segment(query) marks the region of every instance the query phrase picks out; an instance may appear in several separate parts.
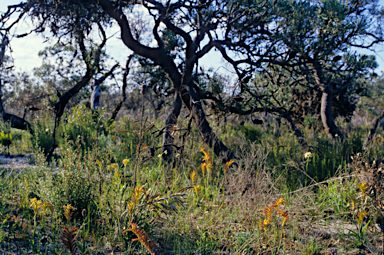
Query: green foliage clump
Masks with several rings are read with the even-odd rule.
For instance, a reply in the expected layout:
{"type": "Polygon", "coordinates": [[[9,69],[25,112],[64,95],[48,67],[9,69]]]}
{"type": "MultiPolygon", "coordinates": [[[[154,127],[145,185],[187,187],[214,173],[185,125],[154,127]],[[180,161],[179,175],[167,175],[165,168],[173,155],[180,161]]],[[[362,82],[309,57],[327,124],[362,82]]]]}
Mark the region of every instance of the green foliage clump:
{"type": "Polygon", "coordinates": [[[34,147],[35,150],[38,149],[46,155],[51,151],[53,144],[53,130],[54,124],[52,118],[47,114],[39,116],[35,119],[34,124],[34,130],[35,134],[32,138],[32,143],[34,147]]]}
{"type": "Polygon", "coordinates": [[[75,217],[79,217],[83,209],[88,209],[94,206],[94,202],[99,190],[98,188],[101,181],[101,178],[96,163],[95,152],[83,153],[79,148],[74,150],[68,141],[63,151],[62,157],[58,162],[58,167],[55,169],[48,168],[40,165],[41,170],[40,175],[37,179],[35,189],[37,194],[42,200],[47,201],[53,204],[57,211],[57,213],[60,213],[64,205],[70,204],[76,208],[75,217]]]}
{"type": "Polygon", "coordinates": [[[237,138],[243,136],[247,140],[251,142],[260,141],[261,141],[262,135],[262,131],[261,127],[253,125],[253,124],[247,122],[242,125],[229,125],[225,126],[225,134],[224,136],[228,139],[233,138],[237,138]]]}
{"type": "Polygon", "coordinates": [[[67,114],[66,119],[67,121],[63,127],[62,133],[67,137],[68,141],[72,141],[74,145],[79,136],[81,140],[80,144],[82,149],[88,149],[92,147],[98,140],[99,135],[104,126],[102,117],[99,117],[93,114],[91,110],[82,105],[79,105],[71,109],[71,112],[67,114]]]}

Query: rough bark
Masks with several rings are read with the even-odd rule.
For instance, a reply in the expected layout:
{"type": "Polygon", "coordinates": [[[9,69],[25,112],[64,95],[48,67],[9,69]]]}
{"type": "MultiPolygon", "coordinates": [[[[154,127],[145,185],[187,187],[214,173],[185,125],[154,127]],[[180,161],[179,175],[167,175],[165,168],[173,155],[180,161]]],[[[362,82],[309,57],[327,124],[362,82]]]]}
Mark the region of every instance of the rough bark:
{"type": "Polygon", "coordinates": [[[384,110],[380,115],[373,119],[373,120],[366,139],[364,143],[363,148],[366,150],[373,140],[375,134],[379,126],[382,119],[384,119],[384,110]]]}
{"type": "Polygon", "coordinates": [[[179,91],[175,91],[173,104],[170,112],[167,118],[165,123],[165,127],[163,137],[163,159],[167,161],[168,161],[172,159],[173,151],[173,146],[174,138],[171,133],[172,133],[172,129],[176,126],[178,117],[179,117],[182,105],[182,101],[180,96],[179,91]]]}

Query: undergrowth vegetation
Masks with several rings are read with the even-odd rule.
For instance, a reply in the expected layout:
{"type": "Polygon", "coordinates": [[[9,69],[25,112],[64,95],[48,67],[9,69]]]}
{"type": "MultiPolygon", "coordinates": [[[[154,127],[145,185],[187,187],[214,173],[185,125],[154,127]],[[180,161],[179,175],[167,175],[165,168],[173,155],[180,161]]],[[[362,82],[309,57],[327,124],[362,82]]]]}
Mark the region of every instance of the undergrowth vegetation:
{"type": "MultiPolygon", "coordinates": [[[[329,142],[325,134],[315,129],[306,128],[306,138],[313,149],[311,153],[303,151],[296,139],[284,126],[253,125],[248,123],[238,126],[229,123],[215,130],[219,136],[236,154],[236,158],[224,164],[203,142],[195,129],[175,131],[176,144],[180,146],[184,132],[189,132],[181,150],[177,151],[173,162],[164,162],[160,136],[163,123],[125,117],[110,126],[102,112],[97,119],[84,108],[76,107],[65,117],[66,127],[57,130],[58,148],[52,161],[46,162],[46,155],[52,145],[52,123],[50,116],[41,116],[34,121],[35,136],[9,128],[1,137],[3,154],[33,154],[34,164],[20,168],[0,168],[0,253],[5,254],[273,254],[313,254],[338,253],[363,254],[383,252],[383,164],[384,140],[379,132],[370,148],[364,151],[362,143],[368,128],[348,128],[352,130],[344,141],[329,142]]],[[[187,120],[181,126],[188,126],[187,120]]]]}

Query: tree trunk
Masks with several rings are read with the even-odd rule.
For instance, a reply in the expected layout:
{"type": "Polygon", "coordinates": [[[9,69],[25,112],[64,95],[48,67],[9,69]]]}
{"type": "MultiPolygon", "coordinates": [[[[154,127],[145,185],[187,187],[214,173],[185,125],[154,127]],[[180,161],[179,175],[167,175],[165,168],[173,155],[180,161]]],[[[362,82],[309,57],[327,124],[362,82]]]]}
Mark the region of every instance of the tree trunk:
{"type": "Polygon", "coordinates": [[[337,135],[338,136],[342,139],[343,139],[342,135],[335,123],[332,108],[332,90],[330,86],[329,85],[324,88],[323,89],[321,101],[321,119],[326,133],[330,139],[334,139],[337,135]]]}
{"type": "Polygon", "coordinates": [[[314,73],[314,77],[317,85],[321,87],[322,92],[321,105],[321,119],[326,133],[329,138],[333,140],[338,135],[342,140],[343,138],[342,134],[335,123],[332,108],[332,90],[331,85],[325,82],[325,78],[323,73],[323,69],[321,65],[318,61],[313,61],[312,66],[314,73]]]}
{"type": "Polygon", "coordinates": [[[93,88],[90,101],[91,107],[92,112],[94,112],[98,110],[100,104],[100,100],[101,92],[99,84],[94,83],[96,84],[91,87],[93,88]]]}
{"type": "MultiPolygon", "coordinates": [[[[21,118],[12,114],[7,113],[3,107],[2,96],[2,80],[0,77],[0,116],[3,120],[4,122],[8,122],[10,123],[12,128],[29,131],[33,136],[34,134],[33,130],[32,128],[29,122],[28,122],[23,118],[21,118]]],[[[9,40],[5,33],[4,35],[1,33],[2,38],[0,46],[0,66],[3,66],[3,62],[6,48],[9,43],[9,40]]]]}
{"type": "Polygon", "coordinates": [[[182,105],[182,102],[179,91],[175,91],[174,96],[174,100],[171,111],[167,118],[165,123],[165,127],[163,137],[163,159],[167,161],[171,160],[172,159],[174,138],[171,133],[172,133],[172,129],[176,126],[178,117],[179,117],[182,105]]]}
{"type": "Polygon", "coordinates": [[[384,110],[378,117],[374,118],[371,124],[370,131],[369,129],[368,135],[364,143],[363,147],[366,151],[368,148],[368,147],[372,141],[377,130],[379,126],[381,121],[384,117],[384,110]]]}
{"type": "Polygon", "coordinates": [[[29,132],[33,135],[34,135],[34,133],[32,127],[29,122],[24,119],[14,115],[6,112],[3,106],[2,97],[2,80],[0,80],[0,114],[1,120],[2,118],[4,122],[8,122],[10,123],[12,128],[20,129],[21,130],[25,130],[29,132]]]}
{"type": "Polygon", "coordinates": [[[127,78],[127,77],[130,71],[130,63],[132,60],[134,55],[132,53],[128,58],[126,62],[125,70],[123,76],[123,84],[121,94],[121,98],[120,102],[116,105],[115,109],[112,114],[111,118],[109,119],[108,124],[111,125],[116,118],[122,106],[126,99],[127,78]]]}
{"type": "Polygon", "coordinates": [[[223,163],[225,163],[231,160],[236,158],[235,156],[229,148],[225,146],[222,142],[216,135],[213,131],[206,119],[206,116],[202,107],[202,103],[193,89],[193,88],[187,85],[183,85],[181,93],[183,102],[191,113],[196,127],[199,131],[204,141],[209,147],[213,148],[215,154],[220,157],[223,163]]]}
{"type": "MultiPolygon", "coordinates": [[[[215,154],[222,157],[226,162],[234,158],[233,154],[217,137],[212,130],[207,121],[199,98],[191,87],[187,86],[183,90],[180,86],[184,80],[184,84],[190,82],[190,74],[196,61],[197,56],[195,51],[197,48],[191,46],[192,38],[188,43],[186,57],[185,73],[184,78],[180,73],[178,68],[173,58],[166,51],[159,37],[155,37],[160,46],[156,48],[152,48],[144,45],[134,38],[127,16],[124,14],[121,8],[117,8],[110,0],[98,0],[97,3],[110,17],[116,20],[121,30],[121,37],[125,45],[135,53],[143,57],[156,61],[166,74],[173,85],[176,91],[181,92],[181,96],[182,100],[191,113],[197,128],[200,132],[204,141],[211,147],[213,147],[215,154]]],[[[166,128],[169,128],[175,124],[180,110],[177,106],[179,104],[176,94],[175,96],[174,106],[171,113],[168,117],[166,123],[166,128]]],[[[167,136],[164,143],[173,139],[167,136]]],[[[166,133],[170,134],[168,129],[166,133]]]]}

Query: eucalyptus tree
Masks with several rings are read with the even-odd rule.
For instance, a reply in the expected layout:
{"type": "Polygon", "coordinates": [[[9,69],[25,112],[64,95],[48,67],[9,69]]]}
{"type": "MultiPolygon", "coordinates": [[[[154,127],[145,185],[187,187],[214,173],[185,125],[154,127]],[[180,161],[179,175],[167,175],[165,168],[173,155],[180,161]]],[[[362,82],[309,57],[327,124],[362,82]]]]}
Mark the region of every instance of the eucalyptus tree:
{"type": "MultiPolygon", "coordinates": [[[[170,83],[174,99],[172,109],[165,122],[164,139],[165,150],[170,151],[173,138],[170,131],[175,126],[183,104],[190,112],[196,127],[207,144],[226,161],[233,157],[232,153],[217,137],[211,129],[202,106],[202,100],[209,99],[221,110],[239,114],[249,114],[259,111],[276,113],[292,120],[291,111],[280,105],[272,105],[273,94],[259,94],[250,83],[254,74],[263,73],[279,76],[279,67],[283,71],[289,86],[295,86],[299,84],[318,89],[321,94],[321,105],[320,114],[327,133],[332,137],[339,133],[334,121],[332,102],[335,86],[340,82],[346,84],[354,67],[346,67],[349,56],[353,56],[350,46],[369,48],[383,40],[382,31],[379,25],[380,17],[375,1],[347,1],[325,0],[321,1],[267,0],[235,1],[213,0],[180,0],[172,1],[150,0],[75,0],[69,1],[29,0],[19,8],[33,17],[37,17],[38,21],[35,31],[39,31],[48,26],[53,36],[59,39],[72,38],[80,39],[79,47],[82,53],[85,45],[80,43],[96,26],[102,34],[105,27],[115,24],[119,27],[122,41],[135,54],[161,68],[170,83]],[[224,99],[202,88],[196,80],[199,75],[198,68],[204,56],[216,49],[225,61],[232,67],[238,79],[236,85],[231,92],[232,96],[224,99]],[[144,13],[140,18],[146,22],[136,22],[133,15],[139,11],[144,13]]],[[[86,79],[78,82],[86,81],[97,65],[97,54],[85,54],[84,60],[87,67],[86,79]]],[[[364,73],[370,65],[358,70],[358,75],[352,75],[353,79],[364,73]]],[[[104,45],[105,41],[99,45],[98,50],[104,45]]]]}
{"type": "MultiPolygon", "coordinates": [[[[357,94],[363,90],[377,65],[373,56],[359,54],[356,50],[360,48],[375,50],[384,40],[382,25],[384,10],[374,1],[337,1],[333,0],[313,1],[306,1],[278,0],[262,15],[270,17],[270,22],[261,27],[252,27],[252,19],[247,19],[249,25],[245,22],[235,26],[233,33],[238,40],[225,48],[218,46],[219,50],[242,78],[238,84],[237,95],[241,96],[242,100],[224,102],[214,97],[211,98],[221,110],[245,115],[257,112],[268,112],[285,118],[298,140],[306,150],[310,148],[305,141],[298,125],[302,123],[304,117],[310,115],[318,115],[328,136],[332,139],[336,136],[343,137],[333,118],[340,116],[350,118],[356,106],[357,100],[357,94]],[[262,41],[253,35],[262,30],[266,38],[262,41]],[[237,59],[231,58],[235,51],[237,59]]],[[[252,1],[248,1],[243,5],[249,5],[250,12],[255,13],[255,17],[259,17],[260,10],[258,6],[252,6],[252,1]]]]}
{"type": "MultiPolygon", "coordinates": [[[[106,34],[104,28],[101,24],[103,21],[103,15],[99,15],[94,10],[92,12],[70,2],[42,1],[33,1],[31,0],[17,5],[9,6],[7,12],[3,15],[2,22],[11,22],[5,18],[11,15],[18,15],[17,19],[8,26],[16,24],[25,16],[29,16],[34,22],[35,26],[27,33],[15,36],[18,37],[24,37],[34,32],[43,34],[43,36],[52,37],[63,47],[56,47],[58,50],[57,55],[67,50],[72,47],[73,53],[72,59],[79,59],[84,63],[80,69],[78,78],[71,81],[69,88],[62,92],[57,91],[57,99],[53,104],[53,110],[55,115],[55,119],[53,131],[53,144],[52,149],[47,156],[50,157],[56,147],[56,128],[63,114],[67,104],[90,80],[95,74],[101,70],[101,61],[103,50],[107,40],[106,34]],[[97,31],[96,39],[91,32],[97,31]],[[49,32],[45,31],[49,27],[49,32]]],[[[108,74],[111,73],[116,66],[114,66],[108,74]]],[[[5,32],[10,33],[10,28],[5,32]]]]}
{"type": "MultiPolygon", "coordinates": [[[[182,104],[190,111],[194,122],[201,134],[204,142],[211,146],[217,155],[222,155],[225,161],[233,157],[232,153],[217,137],[212,130],[207,120],[200,100],[203,96],[193,80],[200,59],[216,47],[222,52],[231,45],[243,42],[236,38],[233,31],[242,24],[250,28],[255,28],[251,35],[255,41],[258,36],[262,42],[269,32],[262,29],[256,32],[257,28],[263,28],[265,23],[270,22],[271,16],[267,14],[273,2],[265,1],[259,1],[252,4],[260,13],[255,16],[249,5],[236,1],[162,1],[120,1],[98,0],[67,1],[29,0],[25,6],[30,14],[38,16],[42,28],[44,24],[49,27],[54,35],[58,37],[66,35],[70,31],[81,35],[80,30],[87,34],[94,23],[100,27],[109,25],[113,20],[120,28],[122,42],[136,54],[152,61],[162,68],[172,85],[174,92],[174,101],[172,110],[167,119],[164,137],[165,146],[172,141],[170,130],[176,123],[182,104]],[[151,20],[146,25],[150,34],[149,40],[144,40],[136,34],[135,23],[130,21],[130,13],[135,12],[137,8],[146,9],[146,18],[151,20]],[[182,41],[176,55],[168,46],[166,33],[182,41]]],[[[225,53],[224,58],[228,61],[234,61],[225,53]]],[[[238,73],[240,79],[244,78],[244,73],[238,73]]]]}
{"type": "MultiPolygon", "coordinates": [[[[333,105],[337,96],[339,102],[347,95],[356,94],[360,84],[357,80],[372,72],[376,65],[373,58],[358,54],[351,46],[365,48],[371,48],[376,44],[384,41],[384,35],[381,29],[381,15],[377,1],[355,1],[347,2],[328,0],[314,4],[299,2],[291,5],[283,16],[288,20],[282,26],[281,40],[288,51],[288,58],[293,58],[289,61],[295,63],[303,62],[300,66],[300,71],[294,74],[299,75],[307,74],[308,83],[317,86],[321,92],[321,106],[320,113],[322,122],[326,132],[330,138],[342,135],[334,120],[333,105]],[[287,19],[293,13],[294,19],[287,19]]],[[[341,106],[348,110],[348,100],[341,106]]]]}
{"type": "MultiPolygon", "coordinates": [[[[342,136],[342,134],[336,125],[334,119],[338,114],[349,118],[355,107],[356,103],[353,99],[357,92],[361,90],[369,76],[377,65],[373,57],[356,53],[356,48],[373,49],[377,45],[384,42],[384,34],[382,28],[384,10],[377,5],[377,1],[345,1],[327,0],[310,2],[304,1],[279,0],[273,9],[274,19],[270,31],[270,39],[266,45],[262,45],[255,43],[248,43],[248,47],[239,48],[237,51],[254,66],[263,79],[254,80],[263,92],[269,89],[261,89],[269,84],[274,84],[275,88],[270,88],[269,94],[262,93],[264,97],[254,91],[247,91],[255,97],[259,95],[258,106],[254,110],[266,107],[270,111],[283,112],[293,118],[298,118],[295,113],[312,109],[308,112],[313,114],[317,111],[320,116],[325,130],[329,137],[342,136]],[[279,101],[277,98],[277,91],[284,91],[279,101]],[[259,98],[266,99],[263,103],[259,98]]],[[[235,68],[241,69],[242,61],[233,62],[235,68]]],[[[239,28],[239,36],[244,35],[243,31],[239,28]]]]}

